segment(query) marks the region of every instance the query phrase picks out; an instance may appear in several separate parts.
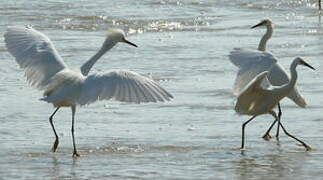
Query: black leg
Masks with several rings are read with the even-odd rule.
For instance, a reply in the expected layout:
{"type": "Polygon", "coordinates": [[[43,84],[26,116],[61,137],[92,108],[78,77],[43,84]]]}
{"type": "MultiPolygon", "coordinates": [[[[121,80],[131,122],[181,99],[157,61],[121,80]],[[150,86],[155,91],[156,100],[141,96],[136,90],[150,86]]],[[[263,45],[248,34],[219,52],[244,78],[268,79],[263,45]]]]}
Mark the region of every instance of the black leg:
{"type": "Polygon", "coordinates": [[[318,4],[319,8],[320,11],[321,9],[321,0],[319,0],[318,4]]]}
{"type": "MultiPolygon", "coordinates": [[[[263,136],[262,138],[266,140],[270,140],[272,138],[270,134],[270,132],[271,130],[278,120],[277,121],[276,113],[272,114],[273,113],[269,113],[274,116],[275,120],[271,125],[264,135],[263,136]]],[[[278,103],[278,111],[279,109],[278,115],[278,119],[280,119],[282,115],[281,106],[280,108],[280,103],[278,103]]],[[[277,126],[276,138],[278,139],[279,135],[279,122],[277,126]]]]}
{"type": "Polygon", "coordinates": [[[241,150],[244,150],[244,141],[245,131],[245,127],[250,121],[254,119],[257,115],[254,116],[244,123],[243,122],[242,129],[242,137],[241,150]]]}
{"type": "Polygon", "coordinates": [[[286,135],[294,139],[300,143],[305,147],[307,151],[311,150],[310,146],[309,146],[302,141],[292,135],[288,133],[280,121],[278,121],[279,124],[283,130],[286,135]]]}
{"type": "Polygon", "coordinates": [[[53,118],[56,113],[59,109],[59,107],[57,108],[56,109],[49,118],[49,121],[54,132],[55,136],[55,138],[56,138],[52,148],[52,151],[55,152],[58,146],[59,142],[59,138],[56,132],[53,122],[53,118]]]}
{"type": "Polygon", "coordinates": [[[76,108],[75,106],[70,107],[72,108],[72,126],[71,130],[72,134],[73,146],[73,157],[80,157],[80,156],[77,152],[75,143],[74,130],[74,120],[76,108]]]}
{"type": "Polygon", "coordinates": [[[271,125],[264,135],[263,136],[262,138],[268,141],[272,138],[270,134],[270,132],[274,125],[276,124],[277,120],[276,118],[275,120],[271,125]]]}
{"type": "MultiPolygon", "coordinates": [[[[278,103],[278,111],[279,109],[278,116],[278,120],[281,121],[282,111],[281,110],[280,103],[278,103]]],[[[279,140],[279,131],[280,123],[278,123],[277,128],[276,135],[276,139],[279,140]]]]}

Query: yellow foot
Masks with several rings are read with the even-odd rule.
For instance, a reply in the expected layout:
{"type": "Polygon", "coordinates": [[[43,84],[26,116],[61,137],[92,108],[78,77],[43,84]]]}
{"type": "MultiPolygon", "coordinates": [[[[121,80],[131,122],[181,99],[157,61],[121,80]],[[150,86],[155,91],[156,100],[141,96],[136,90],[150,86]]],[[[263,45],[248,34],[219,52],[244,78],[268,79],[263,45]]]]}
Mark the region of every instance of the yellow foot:
{"type": "Polygon", "coordinates": [[[265,134],[262,138],[267,141],[268,141],[273,137],[269,134],[265,134]]]}
{"type": "Polygon", "coordinates": [[[239,150],[243,151],[247,150],[243,147],[240,147],[239,150]]]}
{"type": "Polygon", "coordinates": [[[306,151],[311,151],[313,149],[311,147],[304,143],[305,144],[297,144],[297,145],[305,147],[306,151]]]}
{"type": "Polygon", "coordinates": [[[311,151],[312,149],[310,146],[306,145],[303,146],[306,148],[306,151],[311,151]]]}
{"type": "Polygon", "coordinates": [[[77,152],[73,152],[73,153],[72,157],[75,158],[80,157],[80,156],[77,152]]]}

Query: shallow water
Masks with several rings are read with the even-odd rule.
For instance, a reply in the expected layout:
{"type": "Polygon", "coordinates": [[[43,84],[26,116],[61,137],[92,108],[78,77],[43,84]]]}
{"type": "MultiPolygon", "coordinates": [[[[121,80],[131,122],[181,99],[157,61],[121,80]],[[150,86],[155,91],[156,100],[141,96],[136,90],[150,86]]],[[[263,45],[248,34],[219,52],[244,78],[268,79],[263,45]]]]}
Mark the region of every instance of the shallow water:
{"type": "Polygon", "coordinates": [[[122,44],[117,45],[94,66],[93,72],[100,72],[112,69],[128,69],[154,78],[176,97],[172,102],[165,103],[136,105],[109,101],[98,102],[85,107],[78,108],[76,118],[76,140],[81,158],[73,159],[70,129],[71,123],[71,109],[61,109],[54,119],[60,138],[60,145],[56,154],[49,151],[55,138],[47,120],[53,110],[52,106],[38,100],[42,93],[29,86],[13,58],[6,50],[1,35],[0,48],[0,124],[0,179],[251,179],[320,179],[323,175],[323,120],[322,115],[323,91],[321,83],[323,47],[323,31],[315,0],[271,0],[231,0],[213,1],[209,0],[157,1],[142,0],[138,1],[125,0],[121,1],[89,0],[77,1],[53,0],[37,1],[20,0],[8,2],[0,1],[0,31],[2,35],[7,25],[22,24],[30,24],[50,37],[59,52],[69,66],[77,68],[96,52],[104,39],[107,27],[117,27],[125,29],[128,33],[128,39],[140,47],[135,48],[122,44]],[[243,154],[237,149],[240,145],[241,135],[241,124],[250,117],[236,115],[233,109],[235,99],[231,90],[237,69],[228,60],[227,54],[235,47],[256,48],[264,29],[250,30],[251,26],[259,22],[262,18],[270,18],[275,24],[274,37],[268,42],[268,49],[278,57],[281,64],[287,68],[295,56],[301,56],[316,68],[315,72],[305,68],[298,68],[299,75],[298,86],[308,102],[308,108],[304,109],[299,108],[289,100],[283,100],[283,121],[289,131],[312,146],[314,151],[306,152],[292,140],[283,135],[280,140],[264,141],[261,137],[273,119],[265,114],[247,126],[246,150],[243,154]]]}

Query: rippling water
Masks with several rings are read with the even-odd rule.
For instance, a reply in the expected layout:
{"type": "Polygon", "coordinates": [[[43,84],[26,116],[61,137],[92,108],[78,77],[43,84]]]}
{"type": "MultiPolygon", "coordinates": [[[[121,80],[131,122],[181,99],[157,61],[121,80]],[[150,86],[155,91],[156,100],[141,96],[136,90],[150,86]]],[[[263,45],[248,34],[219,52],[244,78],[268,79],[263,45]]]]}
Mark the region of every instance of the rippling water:
{"type": "Polygon", "coordinates": [[[161,1],[145,0],[138,1],[128,0],[117,1],[95,0],[72,1],[62,0],[56,1],[50,0],[18,1],[0,1],[0,26],[2,35],[7,25],[30,24],[50,37],[68,65],[77,68],[96,52],[103,41],[107,27],[119,27],[128,32],[128,39],[138,44],[140,48],[135,48],[122,44],[114,48],[95,65],[93,72],[106,71],[110,69],[128,69],[154,78],[176,97],[172,102],[166,103],[136,105],[109,101],[99,102],[77,109],[76,124],[76,137],[77,145],[82,156],[78,159],[71,159],[72,145],[70,132],[71,120],[71,109],[62,109],[55,118],[55,123],[60,136],[61,143],[56,154],[50,152],[54,137],[47,119],[53,110],[52,106],[38,100],[42,93],[30,87],[26,82],[22,72],[6,50],[1,35],[0,48],[0,113],[0,179],[208,179],[321,179],[323,175],[323,120],[322,116],[323,90],[322,83],[323,31],[315,0],[224,0],[220,1],[204,0],[161,1]],[[316,72],[303,68],[298,68],[300,76],[298,84],[309,105],[306,109],[297,108],[290,100],[283,100],[283,120],[287,129],[292,133],[312,146],[315,150],[306,152],[292,140],[283,135],[279,144],[275,139],[268,142],[260,138],[273,119],[267,115],[261,116],[247,127],[246,151],[243,155],[237,148],[241,145],[241,125],[249,116],[237,116],[233,109],[235,99],[230,90],[237,70],[228,60],[227,54],[235,47],[256,48],[264,30],[249,28],[264,18],[271,18],[275,25],[274,35],[268,44],[268,49],[276,55],[284,66],[288,67],[295,56],[301,56],[318,69],[316,72]]]}

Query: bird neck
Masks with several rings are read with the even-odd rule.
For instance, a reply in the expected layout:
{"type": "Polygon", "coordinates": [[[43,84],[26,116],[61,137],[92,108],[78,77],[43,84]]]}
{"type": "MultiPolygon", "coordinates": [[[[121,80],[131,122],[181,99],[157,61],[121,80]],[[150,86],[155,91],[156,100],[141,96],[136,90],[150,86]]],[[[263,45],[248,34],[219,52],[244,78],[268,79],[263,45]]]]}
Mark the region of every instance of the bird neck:
{"type": "Polygon", "coordinates": [[[266,45],[267,41],[271,38],[273,32],[273,28],[272,25],[267,25],[269,26],[265,26],[267,27],[267,31],[266,32],[262,38],[259,43],[258,50],[261,51],[266,51],[266,45]]]}
{"type": "Polygon", "coordinates": [[[106,40],[99,51],[94,55],[86,62],[82,65],[80,69],[81,69],[81,73],[85,76],[87,76],[89,72],[95,63],[108,51],[117,44],[113,42],[108,42],[110,41],[106,40]]]}
{"type": "Polygon", "coordinates": [[[288,92],[289,93],[294,87],[296,83],[298,76],[296,69],[297,65],[297,62],[295,61],[294,60],[290,67],[291,78],[289,82],[286,84],[282,86],[281,90],[285,92],[288,92]]]}

